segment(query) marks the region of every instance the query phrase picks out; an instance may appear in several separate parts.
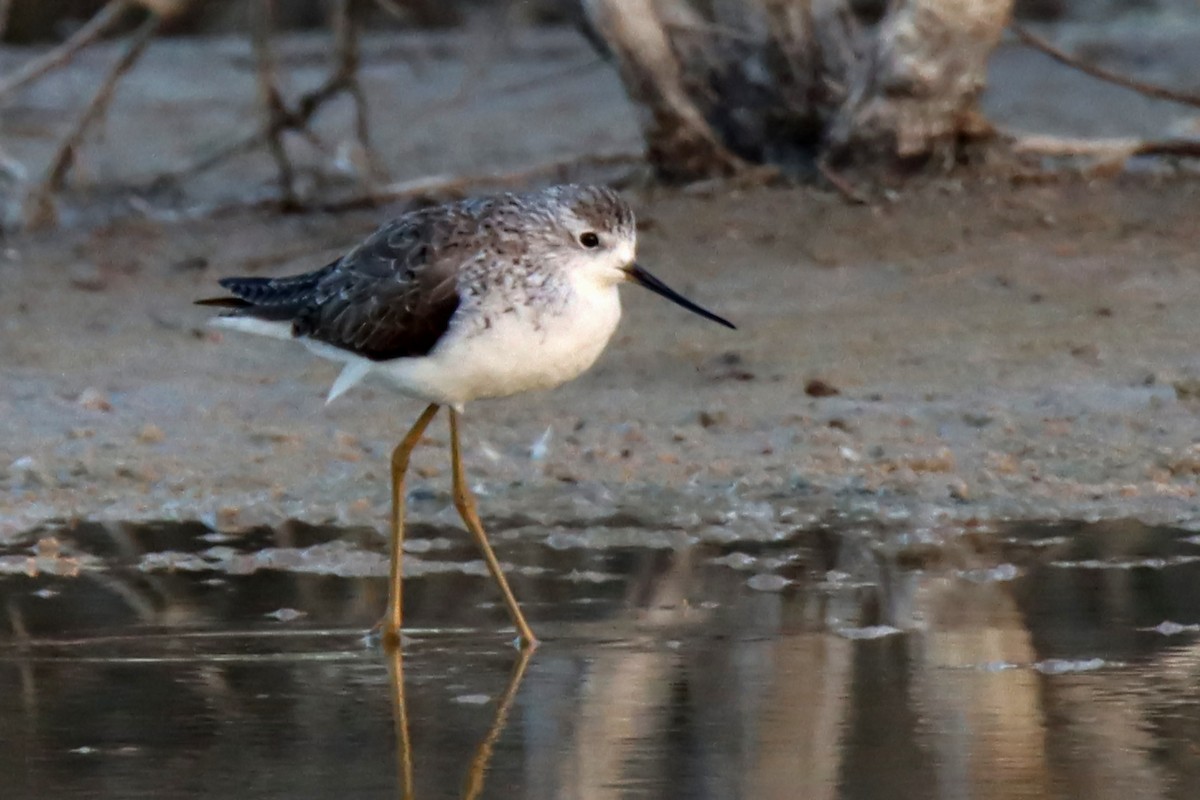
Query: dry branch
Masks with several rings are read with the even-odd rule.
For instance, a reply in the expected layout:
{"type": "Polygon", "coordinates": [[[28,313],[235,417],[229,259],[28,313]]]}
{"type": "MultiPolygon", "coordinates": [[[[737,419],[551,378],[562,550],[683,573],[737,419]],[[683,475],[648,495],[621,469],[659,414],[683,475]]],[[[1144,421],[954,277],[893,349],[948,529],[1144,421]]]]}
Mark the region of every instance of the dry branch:
{"type": "Polygon", "coordinates": [[[56,215],[52,196],[61,189],[89,128],[104,115],[120,80],[134,65],[154,38],[162,23],[162,17],[152,13],[133,34],[127,49],[112,68],[86,108],[69,133],[60,144],[42,181],[31,194],[27,206],[27,225],[32,228],[55,224],[56,215]]]}
{"type": "Polygon", "coordinates": [[[407,200],[454,197],[477,191],[506,189],[527,186],[540,182],[565,182],[578,179],[581,170],[621,169],[629,173],[644,165],[644,155],[625,152],[561,158],[529,167],[470,175],[435,175],[387,184],[362,195],[317,205],[315,209],[324,212],[335,212],[363,208],[371,208],[407,200]]]}
{"type": "Polygon", "coordinates": [[[754,163],[770,162],[807,175],[824,141],[826,127],[844,101],[863,47],[860,30],[843,0],[736,0],[715,5],[716,21],[668,20],[675,48],[682,61],[685,86],[721,142],[742,158],[754,163]]]}
{"type": "Polygon", "coordinates": [[[907,0],[891,4],[879,27],[873,48],[848,99],[830,130],[830,152],[834,161],[918,161],[941,155],[948,161],[957,151],[960,140],[990,132],[976,111],[978,98],[985,84],[987,61],[1011,16],[1012,0],[907,0]]]}
{"type": "Polygon", "coordinates": [[[856,205],[871,205],[871,200],[867,195],[856,187],[844,176],[830,166],[825,160],[821,159],[817,163],[817,168],[821,176],[840,194],[850,203],[856,205]]]}
{"type": "Polygon", "coordinates": [[[0,42],[2,42],[6,32],[11,17],[11,13],[15,0],[0,0],[0,42]]]}
{"type": "Polygon", "coordinates": [[[1200,157],[1200,140],[1186,138],[1144,139],[1130,137],[1095,139],[1041,135],[1026,135],[1013,138],[1013,152],[1020,154],[1029,154],[1054,157],[1088,157],[1106,161],[1122,161],[1135,156],[1153,156],[1200,157]]]}
{"type": "Polygon", "coordinates": [[[251,35],[255,58],[258,92],[268,119],[262,134],[269,151],[276,164],[281,202],[285,208],[295,206],[297,202],[295,192],[295,171],[287,152],[283,139],[284,130],[289,127],[288,118],[289,114],[276,80],[274,56],[271,44],[271,33],[273,25],[273,0],[259,0],[254,7],[251,35]]]}
{"type": "MultiPolygon", "coordinates": [[[[809,178],[822,174],[837,186],[835,167],[857,164],[877,166],[953,165],[965,142],[993,132],[976,110],[988,59],[1010,17],[1013,0],[892,0],[882,21],[871,30],[859,27],[848,0],[725,0],[690,4],[684,0],[583,0],[588,22],[616,63],[629,96],[642,112],[643,132],[651,162],[663,177],[687,180],[703,179],[744,168],[747,163],[767,163],[809,178]]],[[[843,181],[838,190],[852,197],[851,185],[843,181]]]]}
{"type": "Polygon", "coordinates": [[[1111,83],[1153,98],[1196,107],[1200,107],[1200,94],[1163,87],[1125,76],[1082,60],[1066,52],[1020,25],[1014,23],[1011,27],[1016,36],[1024,43],[1059,62],[1100,80],[1111,83]]]}
{"type": "Polygon", "coordinates": [[[296,206],[299,202],[294,189],[294,169],[283,142],[283,133],[293,132],[306,137],[321,147],[309,127],[312,118],[329,102],[344,93],[349,93],[356,106],[355,126],[357,142],[366,161],[368,176],[375,179],[384,173],[370,142],[366,98],[358,81],[359,59],[357,26],[353,17],[353,0],[339,0],[333,11],[332,24],[334,32],[334,63],[331,72],[319,86],[302,94],[290,105],[285,101],[276,81],[273,52],[270,47],[270,0],[259,0],[258,13],[251,26],[257,66],[259,89],[268,116],[258,128],[244,134],[220,149],[174,172],[160,176],[153,182],[156,187],[180,181],[214,168],[265,143],[271,152],[279,172],[280,191],[285,206],[296,206]]]}
{"type": "Polygon", "coordinates": [[[67,63],[77,53],[89,44],[99,39],[118,22],[130,4],[127,0],[111,0],[84,25],[63,43],[39,58],[32,59],[14,73],[0,81],[0,103],[11,94],[45,74],[67,63]]]}
{"type": "Polygon", "coordinates": [[[369,181],[385,176],[385,172],[371,144],[367,100],[359,79],[360,56],[357,25],[353,5],[355,0],[336,0],[332,20],[336,74],[341,75],[345,90],[351,97],[354,105],[356,141],[365,167],[363,171],[369,181]]]}
{"type": "Polygon", "coordinates": [[[664,178],[685,181],[730,174],[743,167],[744,163],[719,141],[686,90],[680,66],[655,0],[584,0],[584,9],[592,26],[600,35],[615,59],[624,85],[641,112],[641,123],[650,161],[664,178]]]}

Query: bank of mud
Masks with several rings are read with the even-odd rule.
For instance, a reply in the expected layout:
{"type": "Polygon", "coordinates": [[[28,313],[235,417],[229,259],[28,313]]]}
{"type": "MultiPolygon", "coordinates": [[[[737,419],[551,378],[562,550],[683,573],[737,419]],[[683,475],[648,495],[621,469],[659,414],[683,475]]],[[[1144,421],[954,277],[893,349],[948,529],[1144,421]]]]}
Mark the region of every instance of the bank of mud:
{"type": "MultiPolygon", "coordinates": [[[[1199,189],[1187,181],[1128,178],[1098,183],[1066,178],[1035,186],[999,181],[938,182],[878,208],[848,206],[836,195],[798,189],[759,189],[698,196],[658,190],[633,194],[643,225],[641,258],[667,281],[740,324],[736,333],[705,324],[634,288],[625,293],[627,317],[601,363],[581,379],[554,392],[475,404],[467,411],[467,456],[487,516],[576,529],[613,515],[633,514],[637,525],[758,539],[837,517],[882,520],[934,531],[986,519],[1135,517],[1153,523],[1200,524],[1197,483],[1200,472],[1200,373],[1195,316],[1200,250],[1192,217],[1199,189]]],[[[335,216],[243,217],[165,224],[142,220],[7,242],[2,271],[3,356],[0,526],[9,535],[50,519],[198,519],[227,528],[289,519],[382,527],[387,516],[387,453],[420,408],[380,386],[366,385],[327,407],[323,397],[337,366],[315,360],[302,347],[214,332],[192,300],[210,293],[221,274],[294,272],[320,263],[373,228],[379,212],[335,216]]],[[[416,461],[413,513],[435,522],[451,517],[445,431],[436,423],[416,461]]]]}

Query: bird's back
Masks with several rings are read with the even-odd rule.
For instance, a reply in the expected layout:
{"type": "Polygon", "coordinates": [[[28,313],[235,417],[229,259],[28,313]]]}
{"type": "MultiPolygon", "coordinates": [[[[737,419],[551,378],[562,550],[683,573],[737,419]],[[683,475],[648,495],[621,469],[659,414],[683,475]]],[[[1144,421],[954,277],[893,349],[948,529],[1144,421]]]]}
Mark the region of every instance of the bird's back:
{"type": "Polygon", "coordinates": [[[230,277],[218,281],[233,296],[207,299],[200,303],[228,308],[231,316],[290,323],[293,337],[306,337],[374,361],[426,355],[446,331],[459,302],[455,249],[445,247],[445,219],[430,211],[412,212],[387,223],[340,259],[316,271],[278,278],[230,277]]]}

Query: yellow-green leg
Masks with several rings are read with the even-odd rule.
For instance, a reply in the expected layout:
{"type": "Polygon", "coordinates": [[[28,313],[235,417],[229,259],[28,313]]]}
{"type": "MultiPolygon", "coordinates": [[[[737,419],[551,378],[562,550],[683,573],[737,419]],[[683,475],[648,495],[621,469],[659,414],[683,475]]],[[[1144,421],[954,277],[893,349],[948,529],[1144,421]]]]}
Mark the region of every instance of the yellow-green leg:
{"type": "Polygon", "coordinates": [[[478,515],[474,498],[467,485],[462,465],[458,419],[458,413],[451,407],[450,416],[451,447],[454,502],[459,513],[481,552],[492,576],[498,584],[510,616],[518,632],[522,649],[536,645],[537,640],[527,623],[501,569],[499,562],[491,547],[478,515]]]}
{"type": "Polygon", "coordinates": [[[386,614],[380,625],[382,642],[385,647],[392,648],[399,645],[402,620],[402,567],[405,514],[405,478],[412,452],[440,407],[436,404],[430,404],[424,411],[391,454],[391,483],[392,505],[391,530],[391,552],[389,578],[389,600],[386,614]]]}

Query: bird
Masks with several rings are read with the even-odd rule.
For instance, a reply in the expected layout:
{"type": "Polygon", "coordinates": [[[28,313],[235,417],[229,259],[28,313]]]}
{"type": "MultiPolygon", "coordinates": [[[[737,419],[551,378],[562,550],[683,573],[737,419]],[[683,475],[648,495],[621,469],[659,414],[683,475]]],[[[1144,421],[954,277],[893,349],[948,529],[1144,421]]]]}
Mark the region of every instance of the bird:
{"type": "Polygon", "coordinates": [[[734,330],[736,325],[677,293],[636,261],[637,231],[633,208],[618,192],[604,185],[560,184],[532,191],[476,196],[412,210],[386,222],[355,247],[318,270],[282,277],[224,277],[217,282],[228,294],[194,301],[199,305],[223,309],[212,323],[230,329],[300,342],[315,354],[344,365],[325,398],[329,403],[372,374],[404,395],[427,405],[391,454],[391,494],[389,590],[386,612],[377,627],[385,647],[398,646],[402,624],[402,560],[405,517],[405,479],[412,452],[441,406],[448,408],[453,501],[499,589],[523,649],[537,643],[489,543],[463,469],[460,439],[461,417],[468,402],[554,387],[577,377],[595,362],[615,332],[621,313],[619,285],[635,283],[700,316],[734,330]]]}

